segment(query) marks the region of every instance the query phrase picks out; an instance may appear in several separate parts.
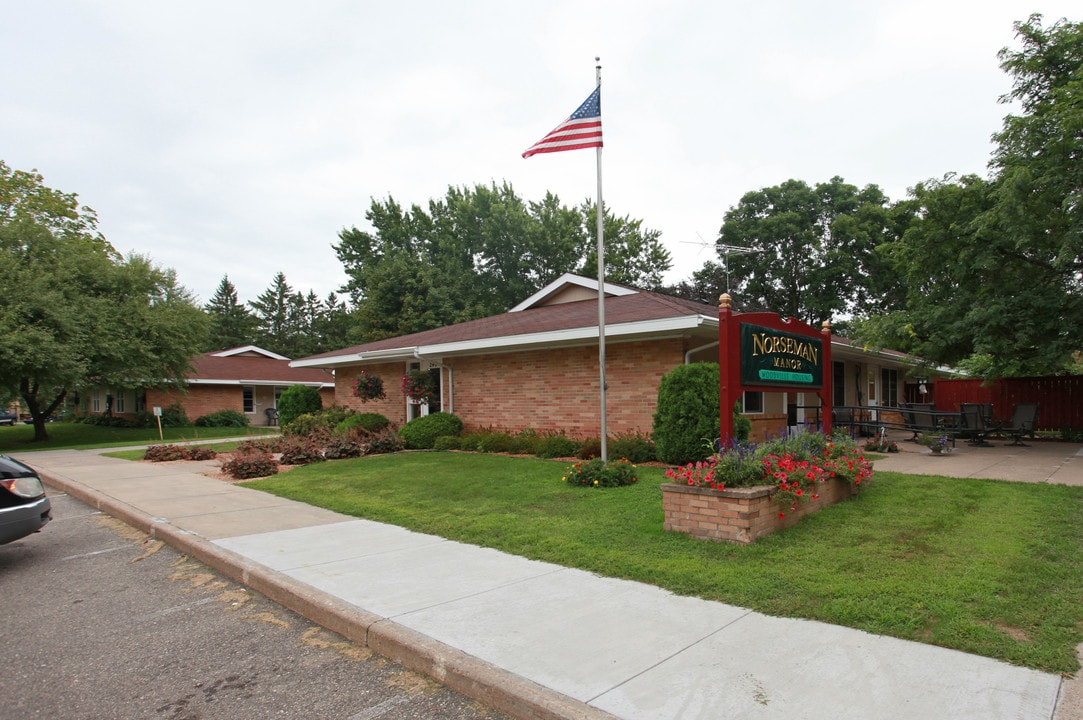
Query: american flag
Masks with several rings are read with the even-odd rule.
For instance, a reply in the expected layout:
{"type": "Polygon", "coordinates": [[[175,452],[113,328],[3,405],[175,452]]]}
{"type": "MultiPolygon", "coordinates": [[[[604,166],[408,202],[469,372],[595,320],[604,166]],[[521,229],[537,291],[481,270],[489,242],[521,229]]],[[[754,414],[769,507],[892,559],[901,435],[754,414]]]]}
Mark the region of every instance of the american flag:
{"type": "Polygon", "coordinates": [[[522,156],[527,158],[535,154],[599,147],[603,146],[602,137],[600,102],[600,87],[599,85],[569,118],[524,152],[522,156]]]}

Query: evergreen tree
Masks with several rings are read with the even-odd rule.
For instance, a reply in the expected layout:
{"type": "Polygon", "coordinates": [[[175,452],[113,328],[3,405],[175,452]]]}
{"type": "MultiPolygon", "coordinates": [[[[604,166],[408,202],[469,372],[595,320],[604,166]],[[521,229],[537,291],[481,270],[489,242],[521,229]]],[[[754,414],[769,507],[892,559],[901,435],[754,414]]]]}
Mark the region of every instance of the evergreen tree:
{"type": "Polygon", "coordinates": [[[224,275],[214,295],[204,308],[210,318],[210,335],[206,350],[221,350],[253,344],[256,338],[256,320],[244,304],[240,303],[236,289],[229,279],[228,275],[224,275]]]}

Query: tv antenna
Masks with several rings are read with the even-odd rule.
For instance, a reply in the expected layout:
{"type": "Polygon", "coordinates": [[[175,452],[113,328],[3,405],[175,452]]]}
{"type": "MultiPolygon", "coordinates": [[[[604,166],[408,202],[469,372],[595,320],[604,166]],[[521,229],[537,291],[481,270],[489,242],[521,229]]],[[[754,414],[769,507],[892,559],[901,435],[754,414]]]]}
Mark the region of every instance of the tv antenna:
{"type": "Polygon", "coordinates": [[[764,252],[766,249],[761,249],[739,246],[723,244],[718,244],[716,247],[722,259],[723,267],[726,277],[726,292],[729,293],[730,289],[729,263],[728,262],[729,256],[764,252]]]}

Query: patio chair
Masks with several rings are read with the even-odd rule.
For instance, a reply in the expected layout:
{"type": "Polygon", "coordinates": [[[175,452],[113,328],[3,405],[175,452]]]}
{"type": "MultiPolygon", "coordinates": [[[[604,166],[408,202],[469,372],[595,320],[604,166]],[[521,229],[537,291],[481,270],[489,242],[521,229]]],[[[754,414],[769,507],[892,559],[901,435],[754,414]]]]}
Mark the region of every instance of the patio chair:
{"type": "Polygon", "coordinates": [[[990,447],[991,443],[986,440],[986,435],[988,431],[984,405],[972,403],[961,403],[961,417],[963,430],[969,435],[968,443],[975,446],[990,447]]]}
{"type": "Polygon", "coordinates": [[[934,415],[935,409],[935,403],[909,403],[902,406],[901,412],[906,430],[913,432],[913,436],[908,440],[915,441],[921,433],[933,433],[937,431],[937,423],[934,415]]]}
{"type": "Polygon", "coordinates": [[[1019,440],[1025,435],[1029,435],[1033,438],[1036,427],[1039,405],[1038,403],[1028,403],[1024,404],[1015,404],[1010,425],[1004,429],[1014,440],[1010,445],[1023,446],[1029,446],[1019,440]]]}
{"type": "Polygon", "coordinates": [[[267,420],[267,424],[270,426],[276,426],[278,423],[278,418],[279,414],[277,408],[268,408],[264,410],[267,420]]]}

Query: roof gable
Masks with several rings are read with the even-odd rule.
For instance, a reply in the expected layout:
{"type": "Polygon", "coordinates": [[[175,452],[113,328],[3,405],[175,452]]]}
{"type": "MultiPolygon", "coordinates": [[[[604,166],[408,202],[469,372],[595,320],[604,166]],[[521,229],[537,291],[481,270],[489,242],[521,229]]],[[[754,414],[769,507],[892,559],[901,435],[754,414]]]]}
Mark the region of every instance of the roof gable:
{"type": "Polygon", "coordinates": [[[278,360],[290,360],[287,357],[277,354],[254,345],[248,345],[240,347],[228,349],[211,353],[210,354],[217,357],[263,357],[278,360]]]}
{"type": "MultiPolygon", "coordinates": [[[[351,364],[431,356],[504,352],[533,347],[560,347],[596,341],[598,333],[597,281],[577,276],[564,276],[507,313],[356,346],[293,361],[292,367],[333,367],[351,364]],[[561,294],[586,287],[592,289],[588,299],[560,301],[561,294]]],[[[665,336],[699,331],[706,334],[717,334],[717,309],[697,302],[606,283],[606,337],[614,340],[665,336]]]]}

